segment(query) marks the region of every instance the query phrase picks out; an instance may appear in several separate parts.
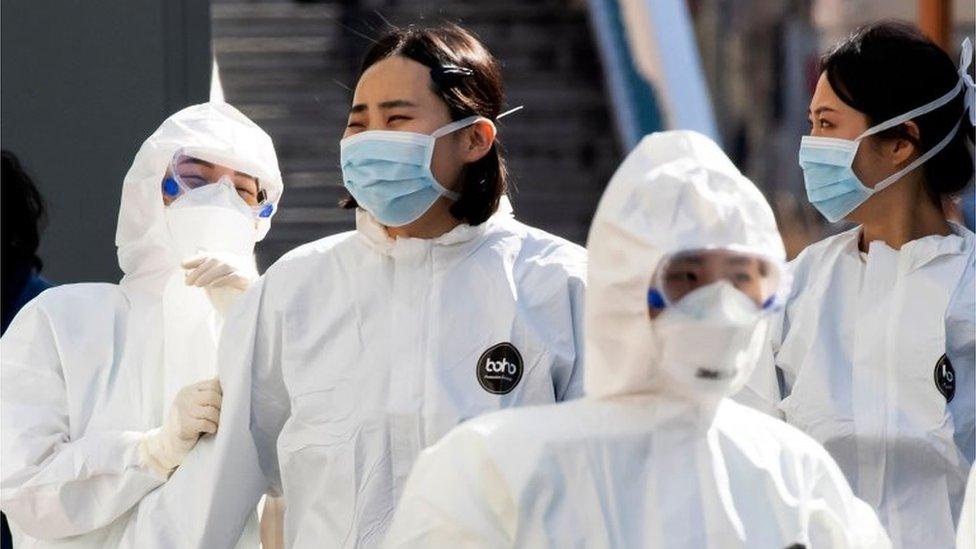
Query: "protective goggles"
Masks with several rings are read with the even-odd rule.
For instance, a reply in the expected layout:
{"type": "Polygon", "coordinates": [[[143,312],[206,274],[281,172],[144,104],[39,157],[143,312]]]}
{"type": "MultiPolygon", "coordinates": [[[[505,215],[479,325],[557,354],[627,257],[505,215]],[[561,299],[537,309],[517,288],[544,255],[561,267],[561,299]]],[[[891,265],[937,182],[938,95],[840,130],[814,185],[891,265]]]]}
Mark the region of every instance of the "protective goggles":
{"type": "Polygon", "coordinates": [[[648,294],[648,305],[655,309],[674,307],[681,309],[682,298],[699,288],[724,280],[730,283],[753,302],[758,310],[768,310],[781,301],[781,282],[783,278],[783,266],[781,262],[760,255],[723,248],[686,250],[666,256],[654,274],[648,294]]]}
{"type": "Polygon", "coordinates": [[[269,218],[274,213],[278,197],[270,195],[266,190],[261,188],[260,182],[257,177],[235,170],[230,167],[178,152],[171,161],[168,172],[162,183],[162,191],[164,195],[174,200],[191,191],[208,185],[223,184],[230,186],[254,212],[256,218],[269,218]]]}

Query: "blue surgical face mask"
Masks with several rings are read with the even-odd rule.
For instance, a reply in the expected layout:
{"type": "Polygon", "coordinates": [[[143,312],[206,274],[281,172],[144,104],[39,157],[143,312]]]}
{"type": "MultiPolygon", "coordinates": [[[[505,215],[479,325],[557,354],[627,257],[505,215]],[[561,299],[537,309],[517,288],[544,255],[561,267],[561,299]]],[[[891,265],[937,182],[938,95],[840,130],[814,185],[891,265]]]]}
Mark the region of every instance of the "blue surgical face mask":
{"type": "Polygon", "coordinates": [[[472,116],[447,124],[430,135],[403,131],[366,131],[344,139],[340,143],[341,165],[344,184],[358,204],[384,225],[393,227],[406,225],[421,217],[441,195],[454,201],[460,198],[458,194],[443,187],[434,177],[431,171],[431,161],[437,138],[449,134],[478,122],[488,120],[478,116],[472,116]]]}
{"type": "Polygon", "coordinates": [[[976,114],[973,104],[973,83],[967,72],[972,50],[968,37],[963,44],[963,58],[960,64],[960,81],[952,90],[934,101],[868,129],[854,140],[809,136],[802,137],[799,155],[799,164],[803,172],[808,199],[828,221],[835,222],[844,218],[874,194],[883,190],[926,162],[949,144],[956,134],[962,121],[955,126],[946,137],[924,154],[900,170],[880,181],[871,188],[862,183],[853,170],[852,165],[860,144],[865,138],[908,121],[939,108],[953,100],[961,90],[966,89],[966,103],[964,108],[972,119],[976,114]]]}

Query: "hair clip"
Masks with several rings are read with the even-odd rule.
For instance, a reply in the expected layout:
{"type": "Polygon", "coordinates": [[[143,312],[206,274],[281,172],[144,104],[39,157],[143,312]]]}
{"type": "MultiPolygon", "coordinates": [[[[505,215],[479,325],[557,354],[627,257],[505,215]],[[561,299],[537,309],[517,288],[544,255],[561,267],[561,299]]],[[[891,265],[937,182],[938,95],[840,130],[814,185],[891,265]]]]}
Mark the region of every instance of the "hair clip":
{"type": "Polygon", "coordinates": [[[454,87],[460,83],[463,79],[471,76],[475,73],[472,69],[451,65],[446,65],[432,68],[430,72],[432,80],[442,89],[446,90],[454,87]]]}

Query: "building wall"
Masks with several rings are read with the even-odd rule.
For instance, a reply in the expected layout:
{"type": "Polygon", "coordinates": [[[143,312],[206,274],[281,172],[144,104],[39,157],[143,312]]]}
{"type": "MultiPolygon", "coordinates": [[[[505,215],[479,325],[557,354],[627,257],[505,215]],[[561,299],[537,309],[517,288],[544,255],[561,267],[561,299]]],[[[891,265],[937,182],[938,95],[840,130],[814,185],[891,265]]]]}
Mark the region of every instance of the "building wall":
{"type": "Polygon", "coordinates": [[[134,155],[145,138],[173,111],[208,98],[211,61],[209,2],[196,0],[4,0],[0,8],[0,77],[3,86],[0,98],[0,146],[17,154],[36,181],[48,204],[49,224],[42,238],[40,255],[45,264],[44,275],[58,283],[85,281],[117,281],[119,276],[114,239],[122,180],[134,155]]]}

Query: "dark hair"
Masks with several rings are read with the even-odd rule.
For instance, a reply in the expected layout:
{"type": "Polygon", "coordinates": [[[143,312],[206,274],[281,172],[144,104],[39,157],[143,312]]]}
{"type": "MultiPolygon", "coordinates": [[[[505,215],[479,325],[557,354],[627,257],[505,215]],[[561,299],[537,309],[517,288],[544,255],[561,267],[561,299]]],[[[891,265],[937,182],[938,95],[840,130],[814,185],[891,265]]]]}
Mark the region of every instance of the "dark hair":
{"type": "Polygon", "coordinates": [[[28,264],[40,271],[43,265],[36,253],[39,245],[40,234],[46,219],[44,202],[32,179],[22,167],[17,155],[3,149],[0,153],[2,160],[2,172],[0,178],[2,209],[3,259],[4,265],[28,264]]]}
{"type": "MultiPolygon", "coordinates": [[[[885,21],[864,26],[856,30],[821,59],[820,71],[825,74],[833,90],[843,102],[866,115],[870,125],[878,124],[933,101],[952,90],[959,83],[957,68],[949,55],[911,24],[894,21],[885,21]]],[[[973,175],[973,158],[966,141],[973,141],[973,129],[968,117],[963,116],[965,87],[948,104],[911,120],[918,126],[919,139],[913,138],[903,123],[875,134],[881,138],[896,138],[910,140],[923,154],[944,139],[962,118],[960,129],[948,145],[924,164],[925,186],[931,198],[938,204],[943,196],[955,194],[964,189],[973,175]]]]}
{"type": "MultiPolygon", "coordinates": [[[[367,52],[361,65],[360,76],[372,65],[391,57],[402,56],[431,68],[431,88],[448,106],[452,120],[478,115],[494,121],[501,112],[504,96],[500,67],[498,61],[472,33],[454,24],[426,28],[413,26],[394,29],[374,43],[367,52]]],[[[454,217],[475,226],[488,219],[497,209],[500,200],[507,190],[507,172],[501,145],[497,137],[491,148],[483,158],[466,166],[460,190],[460,198],[450,206],[450,212],[454,217]]],[[[345,208],[354,208],[357,204],[350,195],[339,204],[345,208]]]]}

